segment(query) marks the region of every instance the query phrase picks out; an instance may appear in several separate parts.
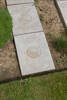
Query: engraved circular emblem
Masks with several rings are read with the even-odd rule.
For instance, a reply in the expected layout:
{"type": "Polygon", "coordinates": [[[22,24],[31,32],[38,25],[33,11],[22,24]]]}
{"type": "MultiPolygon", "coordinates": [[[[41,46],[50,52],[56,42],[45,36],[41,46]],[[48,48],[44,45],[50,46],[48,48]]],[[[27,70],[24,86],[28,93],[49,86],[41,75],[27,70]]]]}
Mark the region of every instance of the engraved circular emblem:
{"type": "Polygon", "coordinates": [[[35,47],[29,47],[26,52],[27,56],[29,56],[31,58],[36,58],[40,57],[41,52],[39,48],[35,47]]]}

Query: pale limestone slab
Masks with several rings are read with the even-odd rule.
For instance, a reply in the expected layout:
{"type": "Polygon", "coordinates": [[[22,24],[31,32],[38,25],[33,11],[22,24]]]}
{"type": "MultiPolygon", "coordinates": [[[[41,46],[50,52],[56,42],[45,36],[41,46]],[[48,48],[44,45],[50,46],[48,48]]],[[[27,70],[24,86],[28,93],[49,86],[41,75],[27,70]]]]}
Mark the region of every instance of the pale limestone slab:
{"type": "Polygon", "coordinates": [[[66,26],[67,28],[67,0],[57,0],[57,3],[61,12],[63,18],[66,26]]]}
{"type": "Polygon", "coordinates": [[[20,5],[8,6],[8,9],[13,19],[13,33],[14,35],[18,35],[26,33],[30,33],[34,32],[43,31],[42,26],[39,19],[36,9],[34,5],[35,4],[23,4],[25,5],[20,5]]]}
{"type": "Polygon", "coordinates": [[[34,3],[34,0],[6,0],[8,6],[9,5],[20,4],[24,3],[22,4],[27,3],[34,3]]]}
{"type": "Polygon", "coordinates": [[[50,53],[46,39],[43,32],[39,32],[41,33],[37,33],[33,34],[35,33],[23,35],[17,36],[14,37],[15,41],[15,43],[17,51],[19,62],[22,75],[23,76],[24,76],[37,73],[51,70],[54,70],[55,68],[52,58],[50,53]]]}

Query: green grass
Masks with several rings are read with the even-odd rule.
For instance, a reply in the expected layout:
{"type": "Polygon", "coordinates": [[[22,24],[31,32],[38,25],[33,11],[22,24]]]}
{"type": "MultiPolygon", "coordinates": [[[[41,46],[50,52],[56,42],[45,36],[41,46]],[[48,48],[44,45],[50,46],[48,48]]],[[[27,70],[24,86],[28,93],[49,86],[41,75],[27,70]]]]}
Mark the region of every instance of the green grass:
{"type": "Polygon", "coordinates": [[[7,8],[0,10],[0,48],[2,48],[5,44],[7,41],[12,39],[12,34],[11,36],[12,30],[12,19],[7,9],[7,8]]]}
{"type": "Polygon", "coordinates": [[[64,53],[67,53],[67,40],[64,40],[64,39],[60,37],[61,38],[57,38],[55,44],[56,42],[56,46],[57,50],[58,50],[64,53]]]}
{"type": "Polygon", "coordinates": [[[23,80],[15,81],[4,84],[1,84],[0,87],[0,100],[67,100],[67,72],[59,72],[61,73],[57,73],[45,75],[37,77],[27,79],[23,80]]]}
{"type": "Polygon", "coordinates": [[[62,33],[61,36],[55,39],[55,46],[58,51],[62,52],[67,54],[67,32],[66,31],[62,33]]]}

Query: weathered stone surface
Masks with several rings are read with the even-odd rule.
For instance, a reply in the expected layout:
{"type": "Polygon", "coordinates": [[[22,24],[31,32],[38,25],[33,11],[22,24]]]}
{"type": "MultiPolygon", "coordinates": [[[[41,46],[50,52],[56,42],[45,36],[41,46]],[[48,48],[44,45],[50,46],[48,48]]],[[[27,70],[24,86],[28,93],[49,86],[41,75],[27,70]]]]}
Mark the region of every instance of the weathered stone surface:
{"type": "Polygon", "coordinates": [[[30,75],[28,74],[33,74],[46,71],[53,70],[55,69],[51,55],[48,47],[46,39],[43,32],[39,32],[41,33],[35,33],[23,35],[17,36],[14,37],[15,41],[15,43],[17,51],[19,62],[22,75],[23,76],[30,75]]]}
{"type": "Polygon", "coordinates": [[[56,0],[57,3],[60,10],[65,23],[65,24],[67,28],[67,0],[56,0]]]}
{"type": "Polygon", "coordinates": [[[36,10],[34,5],[32,4],[27,4],[29,5],[25,4],[24,5],[20,5],[8,6],[8,9],[11,14],[11,15],[13,19],[13,33],[14,35],[18,35],[26,33],[30,33],[39,31],[43,31],[39,18],[36,10]]]}
{"type": "Polygon", "coordinates": [[[7,5],[11,5],[24,3],[33,3],[35,1],[31,0],[6,0],[7,4],[7,5]]]}

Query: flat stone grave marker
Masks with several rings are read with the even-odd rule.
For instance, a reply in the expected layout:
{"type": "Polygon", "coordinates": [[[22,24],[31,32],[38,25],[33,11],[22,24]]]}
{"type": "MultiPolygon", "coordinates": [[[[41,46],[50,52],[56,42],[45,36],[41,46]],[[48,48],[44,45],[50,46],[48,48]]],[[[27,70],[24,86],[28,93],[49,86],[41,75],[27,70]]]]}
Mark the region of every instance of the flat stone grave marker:
{"type": "Polygon", "coordinates": [[[28,4],[22,4],[24,5],[20,5],[8,6],[8,9],[13,19],[13,32],[14,36],[26,33],[30,33],[34,32],[43,31],[39,18],[35,7],[34,4],[30,4],[26,5],[28,4]]]}
{"type": "Polygon", "coordinates": [[[48,47],[46,39],[43,32],[39,32],[41,33],[35,33],[23,35],[17,36],[14,37],[15,41],[15,43],[17,51],[19,62],[22,75],[23,76],[24,76],[37,73],[51,70],[54,70],[55,68],[51,55],[48,47]]]}
{"type": "Polygon", "coordinates": [[[33,3],[35,1],[31,0],[6,0],[8,6],[9,5],[19,4],[26,3],[33,3]]]}
{"type": "Polygon", "coordinates": [[[56,0],[61,13],[65,23],[65,24],[67,28],[67,0],[56,0]]]}

